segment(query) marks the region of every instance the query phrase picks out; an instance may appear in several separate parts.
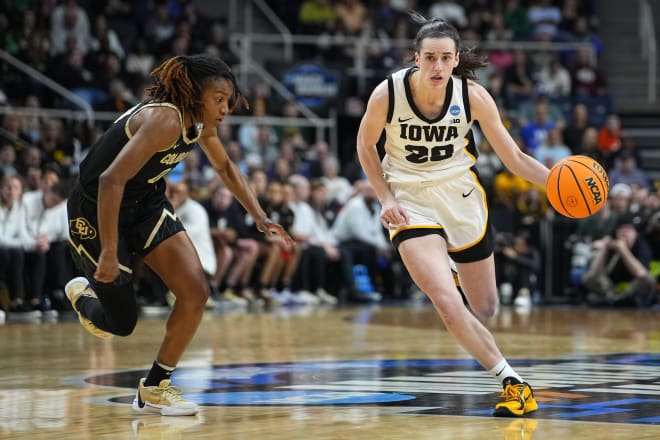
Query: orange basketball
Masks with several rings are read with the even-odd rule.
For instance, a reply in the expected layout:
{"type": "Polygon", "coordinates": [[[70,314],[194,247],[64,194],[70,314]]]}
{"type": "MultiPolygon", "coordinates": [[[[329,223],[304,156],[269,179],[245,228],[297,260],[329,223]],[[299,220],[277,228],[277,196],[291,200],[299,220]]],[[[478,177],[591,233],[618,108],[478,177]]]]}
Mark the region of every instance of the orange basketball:
{"type": "Polygon", "coordinates": [[[594,214],[602,208],[608,196],[609,188],[609,181],[605,168],[592,158],[580,155],[572,155],[561,160],[551,168],[547,181],[547,196],[550,203],[557,212],[569,218],[584,218],[594,214]]]}

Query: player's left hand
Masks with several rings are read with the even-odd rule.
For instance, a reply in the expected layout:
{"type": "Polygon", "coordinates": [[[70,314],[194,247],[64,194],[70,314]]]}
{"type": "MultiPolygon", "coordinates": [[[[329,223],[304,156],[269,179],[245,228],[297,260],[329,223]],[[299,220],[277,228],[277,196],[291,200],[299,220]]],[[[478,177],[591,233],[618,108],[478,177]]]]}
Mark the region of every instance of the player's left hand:
{"type": "Polygon", "coordinates": [[[257,228],[262,232],[268,236],[275,235],[279,237],[283,240],[285,245],[287,249],[291,249],[295,246],[295,242],[286,231],[282,226],[274,222],[268,218],[266,218],[262,221],[257,223],[257,228]]]}

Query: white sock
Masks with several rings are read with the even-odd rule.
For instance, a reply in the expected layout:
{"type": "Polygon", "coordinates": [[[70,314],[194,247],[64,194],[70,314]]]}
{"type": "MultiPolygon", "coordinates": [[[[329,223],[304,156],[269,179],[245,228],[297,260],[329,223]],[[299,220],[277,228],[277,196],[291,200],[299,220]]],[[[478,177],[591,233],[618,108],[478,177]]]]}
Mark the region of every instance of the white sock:
{"type": "Polygon", "coordinates": [[[163,369],[171,373],[172,372],[174,371],[176,367],[169,366],[162,363],[158,361],[155,361],[156,364],[163,369]]]}
{"type": "Polygon", "coordinates": [[[508,363],[506,359],[502,359],[496,366],[489,370],[488,370],[490,374],[501,382],[504,387],[504,380],[510,377],[514,378],[522,384],[523,380],[508,363]]]}

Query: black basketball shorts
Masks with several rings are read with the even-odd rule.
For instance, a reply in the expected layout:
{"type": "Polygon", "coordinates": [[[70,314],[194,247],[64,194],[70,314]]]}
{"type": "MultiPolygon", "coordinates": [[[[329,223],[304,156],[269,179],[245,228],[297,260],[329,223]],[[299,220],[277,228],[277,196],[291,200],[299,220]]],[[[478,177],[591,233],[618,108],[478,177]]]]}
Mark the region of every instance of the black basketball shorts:
{"type": "MultiPolygon", "coordinates": [[[[132,280],[132,255],[144,256],[169,237],[186,229],[176,215],[172,206],[163,193],[159,191],[150,194],[142,200],[122,204],[119,215],[119,229],[117,255],[120,268],[120,275],[113,285],[124,285],[132,280]]],[[[78,185],[72,193],[68,201],[69,237],[73,258],[77,265],[88,279],[92,280],[101,250],[100,238],[98,232],[98,219],[97,204],[85,196],[78,185]]]]}

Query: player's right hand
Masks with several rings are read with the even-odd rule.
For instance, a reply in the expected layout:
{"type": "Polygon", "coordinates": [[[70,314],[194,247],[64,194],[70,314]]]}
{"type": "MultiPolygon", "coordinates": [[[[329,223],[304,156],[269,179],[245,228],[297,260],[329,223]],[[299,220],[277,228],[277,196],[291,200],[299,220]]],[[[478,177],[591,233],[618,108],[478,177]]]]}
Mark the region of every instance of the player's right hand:
{"type": "Polygon", "coordinates": [[[106,252],[102,251],[98,263],[97,269],[94,274],[94,277],[96,281],[104,283],[109,283],[115,280],[119,275],[119,264],[116,253],[112,252],[106,252]]]}
{"type": "Polygon", "coordinates": [[[410,222],[408,215],[404,208],[399,205],[397,201],[393,199],[394,200],[383,202],[381,209],[381,214],[380,216],[381,222],[388,230],[393,230],[409,224],[410,222]]]}

